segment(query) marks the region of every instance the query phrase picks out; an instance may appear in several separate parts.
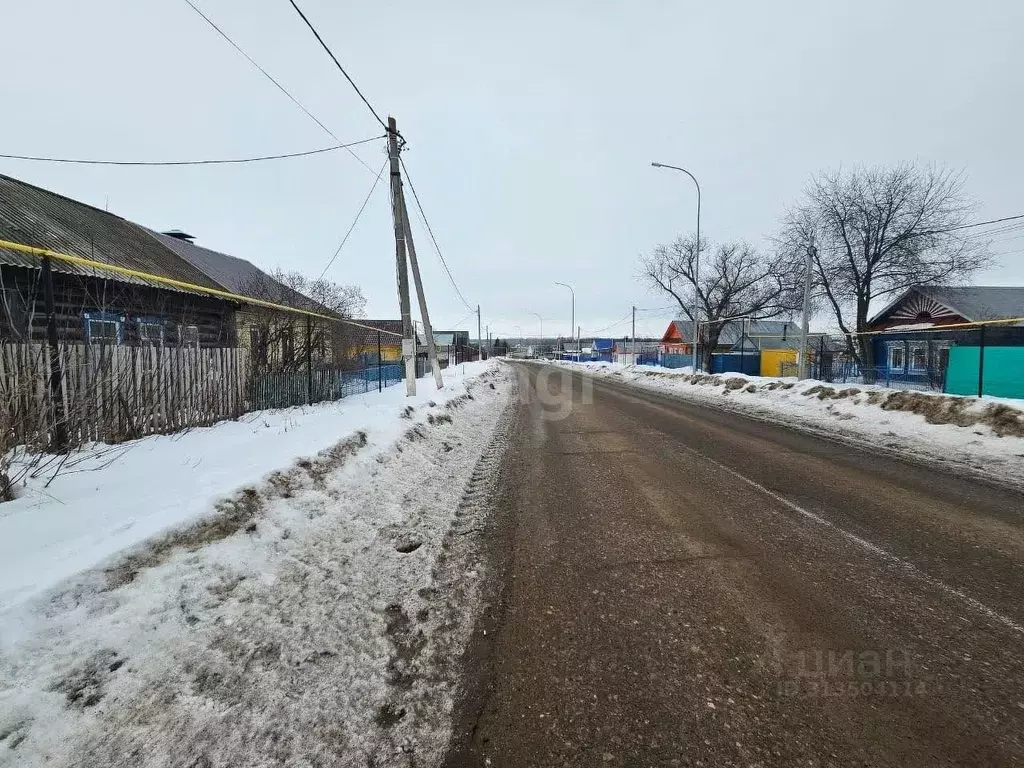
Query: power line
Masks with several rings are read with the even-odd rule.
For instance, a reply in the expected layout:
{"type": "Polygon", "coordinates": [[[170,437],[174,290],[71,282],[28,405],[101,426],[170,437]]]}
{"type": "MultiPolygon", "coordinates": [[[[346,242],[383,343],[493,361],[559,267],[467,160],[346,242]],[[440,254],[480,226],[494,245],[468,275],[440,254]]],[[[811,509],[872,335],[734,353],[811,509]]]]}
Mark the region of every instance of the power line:
{"type": "Polygon", "coordinates": [[[992,220],[961,225],[945,229],[919,233],[920,235],[939,234],[965,229],[1018,220],[1024,219],[1024,214],[1010,216],[992,220]]]}
{"type": "Polygon", "coordinates": [[[460,325],[464,322],[472,317],[476,313],[474,309],[466,315],[455,323],[453,325],[453,329],[457,329],[459,325],[460,325]]]}
{"type": "Polygon", "coordinates": [[[381,178],[388,161],[385,160],[361,206],[357,212],[353,221],[335,252],[324,268],[319,279],[322,279],[336,259],[358,223],[360,217],[367,205],[381,178]]]}
{"type": "Polygon", "coordinates": [[[401,164],[411,191],[412,191],[415,203],[420,216],[431,239],[438,257],[456,293],[466,308],[472,312],[476,311],[464,297],[455,280],[444,258],[436,238],[423,209],[407,168],[400,157],[401,164]]]}
{"type": "Polygon", "coordinates": [[[132,167],[156,167],[240,164],[273,160],[303,157],[330,152],[363,144],[385,137],[380,135],[354,142],[311,150],[289,153],[241,158],[168,161],[136,161],[98,160],[75,158],[62,158],[9,154],[0,154],[0,158],[17,160],[66,164],[132,167]]]}
{"type": "MultiPolygon", "coordinates": [[[[286,96],[301,110],[340,145],[344,144],[328,127],[313,114],[277,80],[250,56],[237,44],[227,34],[190,0],[184,1],[225,40],[286,96]]],[[[374,174],[373,169],[360,157],[349,148],[349,153],[369,171],[374,174]]]]}
{"type": "Polygon", "coordinates": [[[603,332],[619,325],[631,319],[632,313],[628,314],[620,320],[616,322],[595,331],[592,333],[597,334],[603,332]]]}
{"type": "MultiPolygon", "coordinates": [[[[1024,214],[1009,216],[991,220],[959,225],[942,229],[928,230],[907,235],[906,239],[943,234],[968,229],[1015,221],[1024,220],[1024,214]]],[[[1007,227],[1000,227],[989,232],[972,233],[965,236],[967,238],[982,238],[1007,231],[1016,231],[1016,226],[1012,225],[1007,227]]],[[[841,245],[828,250],[834,253],[846,253],[845,249],[841,245]]]]}
{"type": "Polygon", "coordinates": [[[288,0],[292,6],[299,15],[341,72],[382,127],[387,130],[387,125],[363,94],[353,80],[347,73],[331,50],[306,16],[296,3],[295,0],[288,0]]]}

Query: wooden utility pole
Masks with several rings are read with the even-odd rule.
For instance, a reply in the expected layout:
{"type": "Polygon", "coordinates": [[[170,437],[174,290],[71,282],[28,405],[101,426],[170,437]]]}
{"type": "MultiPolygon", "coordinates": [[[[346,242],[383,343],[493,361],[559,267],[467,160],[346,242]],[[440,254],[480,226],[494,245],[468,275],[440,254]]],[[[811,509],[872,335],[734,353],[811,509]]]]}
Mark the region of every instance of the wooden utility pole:
{"type": "Polygon", "coordinates": [[[635,329],[636,309],[635,304],[632,308],[632,340],[632,351],[633,355],[632,360],[632,364],[636,365],[636,342],[635,329]]]}
{"type": "Polygon", "coordinates": [[[481,316],[480,307],[479,303],[477,308],[478,330],[478,359],[483,360],[481,328],[481,316]]]}
{"type": "Polygon", "coordinates": [[[402,210],[402,186],[400,168],[398,136],[396,121],[393,117],[388,117],[388,139],[392,208],[396,248],[396,262],[397,280],[403,331],[402,356],[404,361],[407,396],[416,395],[416,339],[412,321],[408,281],[405,225],[402,210]]]}
{"type": "Polygon", "coordinates": [[[443,389],[443,381],[428,311],[414,244],[411,232],[411,227],[404,195],[400,193],[400,206],[407,243],[408,256],[410,261],[422,319],[428,354],[437,390],[443,389]]]}
{"type": "Polygon", "coordinates": [[[809,330],[810,296],[812,279],[813,258],[816,253],[814,234],[812,232],[805,256],[805,275],[803,305],[803,313],[798,360],[798,378],[802,380],[808,377],[808,354],[807,345],[809,330]]]}

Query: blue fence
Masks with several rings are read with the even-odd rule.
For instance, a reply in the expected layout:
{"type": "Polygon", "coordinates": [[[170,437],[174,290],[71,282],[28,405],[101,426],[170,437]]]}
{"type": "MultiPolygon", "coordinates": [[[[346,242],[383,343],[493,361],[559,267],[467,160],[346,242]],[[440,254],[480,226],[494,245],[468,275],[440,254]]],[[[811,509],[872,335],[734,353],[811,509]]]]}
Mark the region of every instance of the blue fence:
{"type": "Polygon", "coordinates": [[[389,387],[402,381],[402,365],[393,364],[375,365],[355,370],[347,370],[335,367],[286,372],[259,373],[252,376],[246,410],[259,410],[275,408],[283,408],[312,403],[337,400],[353,394],[359,394],[389,387]]]}
{"type": "Polygon", "coordinates": [[[712,373],[718,374],[729,372],[735,372],[750,375],[760,375],[760,352],[743,354],[735,353],[712,354],[712,373]]]}
{"type": "Polygon", "coordinates": [[[686,354],[663,354],[659,364],[664,367],[674,369],[691,366],[693,362],[693,356],[686,354]]]}

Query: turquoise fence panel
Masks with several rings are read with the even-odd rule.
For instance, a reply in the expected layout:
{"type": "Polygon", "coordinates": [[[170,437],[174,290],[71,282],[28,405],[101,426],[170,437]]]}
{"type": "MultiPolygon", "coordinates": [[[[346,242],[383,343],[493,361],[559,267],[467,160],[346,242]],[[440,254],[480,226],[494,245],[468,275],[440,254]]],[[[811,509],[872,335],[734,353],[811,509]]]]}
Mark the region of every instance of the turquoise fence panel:
{"type": "MultiPolygon", "coordinates": [[[[984,353],[984,394],[993,396],[1013,398],[1024,398],[1024,347],[986,347],[984,353]]],[[[955,346],[950,349],[949,360],[944,391],[951,394],[978,395],[979,381],[980,347],[975,346],[955,346]]]]}

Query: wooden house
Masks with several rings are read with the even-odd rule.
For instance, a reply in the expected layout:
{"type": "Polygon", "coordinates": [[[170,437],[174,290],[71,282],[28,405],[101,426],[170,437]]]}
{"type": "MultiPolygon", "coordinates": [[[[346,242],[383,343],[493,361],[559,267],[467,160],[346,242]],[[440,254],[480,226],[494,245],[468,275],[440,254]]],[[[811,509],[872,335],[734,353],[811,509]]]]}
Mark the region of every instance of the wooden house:
{"type": "MultiPolygon", "coordinates": [[[[307,360],[306,346],[308,337],[313,365],[328,365],[342,361],[342,332],[338,324],[318,318],[309,319],[301,314],[250,303],[241,303],[235,314],[236,339],[239,346],[248,350],[249,358],[257,368],[274,371],[296,370],[305,367],[307,360]]],[[[228,292],[331,317],[334,313],[319,303],[284,284],[248,261],[198,245],[193,236],[179,230],[161,232],[145,229],[151,237],[228,292]]]]}
{"type": "MultiPolygon", "coordinates": [[[[946,286],[914,286],[896,298],[868,322],[868,331],[873,333],[871,345],[874,373],[877,377],[943,389],[949,370],[952,349],[960,347],[962,355],[978,355],[976,349],[983,344],[989,348],[989,378],[994,381],[998,373],[994,368],[996,356],[990,348],[1009,348],[1015,361],[1024,346],[1024,322],[1011,322],[1024,316],[1024,287],[946,286]],[[1012,321],[1004,324],[986,326],[983,338],[980,326],[964,328],[964,324],[997,320],[1012,321]]],[[[978,368],[976,360],[965,367],[978,368]]],[[[1024,382],[1024,370],[1018,377],[1024,382]]]]}
{"type": "MultiPolygon", "coordinates": [[[[236,340],[234,316],[239,304],[196,291],[170,287],[144,278],[51,260],[57,334],[61,341],[91,344],[151,344],[197,347],[232,346],[236,340]]],[[[160,276],[202,287],[221,289],[219,284],[149,235],[143,228],[118,216],[0,174],[0,240],[80,256],[109,265],[160,276]]],[[[0,246],[0,339],[10,341],[42,341],[46,334],[46,316],[39,256],[0,246]]]]}
{"type": "MultiPolygon", "coordinates": [[[[380,352],[380,361],[384,363],[393,363],[402,361],[402,344],[403,324],[401,319],[366,320],[360,318],[359,325],[368,327],[349,327],[345,329],[345,355],[347,359],[368,365],[378,362],[378,348],[380,352]]],[[[416,341],[419,345],[419,336],[416,341]]]]}

